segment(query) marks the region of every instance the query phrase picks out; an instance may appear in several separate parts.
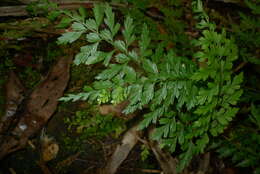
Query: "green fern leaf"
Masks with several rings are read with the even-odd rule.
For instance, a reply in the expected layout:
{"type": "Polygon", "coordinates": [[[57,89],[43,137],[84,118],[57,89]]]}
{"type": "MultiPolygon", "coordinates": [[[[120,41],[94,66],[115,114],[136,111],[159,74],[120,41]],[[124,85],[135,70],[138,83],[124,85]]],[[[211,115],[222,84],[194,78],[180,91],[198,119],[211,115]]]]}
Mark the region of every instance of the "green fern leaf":
{"type": "Polygon", "coordinates": [[[133,43],[135,39],[135,36],[133,34],[134,27],[133,23],[133,19],[132,18],[128,16],[125,21],[124,25],[124,29],[122,33],[123,33],[124,38],[126,42],[126,45],[127,47],[133,43]]]}
{"type": "Polygon", "coordinates": [[[107,67],[109,65],[110,61],[112,58],[115,51],[114,49],[113,51],[111,51],[105,54],[107,55],[105,56],[103,64],[107,67]]]}
{"type": "Polygon", "coordinates": [[[143,67],[145,71],[149,73],[153,73],[157,74],[158,72],[158,70],[157,65],[148,59],[144,59],[143,62],[143,67]]]}
{"type": "Polygon", "coordinates": [[[119,63],[127,63],[130,59],[126,54],[120,53],[115,56],[116,57],[116,61],[119,63]]]}
{"type": "Polygon", "coordinates": [[[110,67],[110,69],[107,69],[102,72],[97,76],[96,77],[97,80],[105,80],[110,79],[117,75],[122,68],[122,66],[116,64],[112,64],[108,67],[110,67]]]}
{"type": "Polygon", "coordinates": [[[95,3],[93,10],[95,19],[98,27],[100,26],[103,20],[104,14],[104,9],[103,11],[104,7],[102,5],[96,4],[95,3]]]}
{"type": "Polygon", "coordinates": [[[137,75],[135,71],[132,67],[128,66],[124,66],[123,70],[125,74],[125,79],[124,77],[125,82],[130,83],[134,83],[136,80],[137,75]]]}
{"type": "Polygon", "coordinates": [[[85,26],[81,23],[77,22],[74,22],[72,25],[72,29],[75,31],[86,31],[86,30],[85,26]]]}
{"type": "Polygon", "coordinates": [[[165,83],[162,88],[161,88],[155,92],[155,96],[153,100],[153,105],[160,105],[162,101],[166,98],[167,94],[167,86],[165,83]]]}
{"type": "Polygon", "coordinates": [[[88,42],[93,43],[101,41],[101,39],[97,33],[89,33],[89,35],[88,33],[86,37],[88,42]]]}
{"type": "Polygon", "coordinates": [[[100,34],[100,35],[102,38],[103,39],[109,42],[112,42],[113,41],[113,37],[111,32],[109,30],[105,29],[101,31],[100,34]]]}
{"type": "Polygon", "coordinates": [[[112,7],[111,7],[107,5],[105,9],[105,13],[106,17],[104,21],[105,21],[105,24],[109,27],[110,31],[113,31],[115,23],[115,16],[113,12],[112,11],[112,7]]]}
{"type": "Polygon", "coordinates": [[[93,86],[94,88],[94,89],[98,90],[105,89],[109,89],[113,87],[114,85],[111,81],[105,80],[107,81],[98,81],[94,82],[93,86]]]}
{"type": "Polygon", "coordinates": [[[153,98],[154,96],[154,83],[146,83],[144,86],[142,97],[142,101],[141,99],[142,105],[148,104],[153,98]]]}
{"type": "Polygon", "coordinates": [[[72,43],[78,39],[79,39],[79,37],[84,33],[81,31],[79,32],[69,32],[62,34],[62,36],[58,38],[58,39],[57,43],[59,44],[63,44],[72,43]]]}
{"type": "Polygon", "coordinates": [[[89,19],[85,21],[85,25],[89,30],[93,31],[97,31],[98,30],[98,26],[95,20],[93,19],[89,19]]]}
{"type": "Polygon", "coordinates": [[[139,130],[143,130],[143,129],[148,127],[151,123],[156,123],[156,122],[160,116],[161,117],[164,113],[164,108],[162,107],[154,111],[144,115],[144,121],[143,119],[139,125],[139,130]]]}
{"type": "Polygon", "coordinates": [[[147,25],[144,24],[143,27],[142,31],[141,40],[139,41],[140,53],[143,57],[148,56],[149,54],[149,52],[147,50],[151,40],[149,36],[149,31],[147,25]]]}

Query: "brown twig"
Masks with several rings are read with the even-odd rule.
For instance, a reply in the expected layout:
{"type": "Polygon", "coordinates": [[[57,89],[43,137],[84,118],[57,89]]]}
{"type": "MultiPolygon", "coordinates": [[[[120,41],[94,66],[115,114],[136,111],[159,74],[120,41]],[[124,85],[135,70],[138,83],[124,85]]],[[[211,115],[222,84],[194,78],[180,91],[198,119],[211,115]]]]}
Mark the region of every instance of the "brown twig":
{"type": "Polygon", "coordinates": [[[233,71],[233,73],[237,72],[244,67],[247,63],[248,62],[243,62],[239,64],[233,71]]]}
{"type": "Polygon", "coordinates": [[[10,173],[12,174],[16,174],[15,170],[13,168],[9,168],[10,173]]]}
{"type": "Polygon", "coordinates": [[[28,144],[29,144],[31,148],[35,150],[36,148],[32,141],[30,140],[28,140],[28,144]]]}
{"type": "Polygon", "coordinates": [[[41,161],[37,161],[37,163],[40,167],[43,173],[44,174],[52,174],[52,173],[47,166],[44,161],[40,160],[41,161]]]}
{"type": "Polygon", "coordinates": [[[151,169],[147,169],[133,168],[120,167],[120,169],[131,171],[133,171],[145,173],[162,173],[162,171],[161,170],[151,169]]]}
{"type": "Polygon", "coordinates": [[[78,156],[82,153],[81,152],[77,152],[77,153],[72,155],[68,157],[64,160],[60,162],[57,164],[57,168],[63,168],[67,166],[70,166],[76,159],[77,161],[78,156]]]}
{"type": "MultiPolygon", "coordinates": [[[[26,9],[27,6],[25,5],[21,5],[19,6],[8,6],[0,7],[0,15],[1,17],[8,16],[28,16],[29,14],[26,9]]],[[[94,3],[101,3],[97,1],[67,1],[65,2],[57,2],[59,10],[60,9],[76,9],[82,6],[86,8],[92,8],[94,3]]],[[[111,3],[110,5],[114,7],[114,8],[118,7],[125,8],[129,6],[125,4],[115,3],[111,3]]],[[[54,9],[49,9],[52,10],[54,9]]]]}
{"type": "Polygon", "coordinates": [[[201,161],[200,159],[199,168],[199,172],[198,170],[197,174],[204,174],[208,172],[209,171],[210,163],[210,153],[208,152],[203,155],[201,161]]]}

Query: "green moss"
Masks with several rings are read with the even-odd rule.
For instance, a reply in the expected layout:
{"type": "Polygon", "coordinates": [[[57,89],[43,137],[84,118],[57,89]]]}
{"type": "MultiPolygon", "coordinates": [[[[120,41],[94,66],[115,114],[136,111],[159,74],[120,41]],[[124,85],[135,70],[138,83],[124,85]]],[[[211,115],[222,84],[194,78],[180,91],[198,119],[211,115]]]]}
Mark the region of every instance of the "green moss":
{"type": "Polygon", "coordinates": [[[110,134],[111,135],[115,137],[118,137],[125,129],[125,121],[116,117],[114,117],[110,115],[106,115],[106,116],[98,114],[98,112],[95,106],[90,106],[83,109],[76,111],[74,116],[70,117],[65,117],[64,120],[68,127],[68,129],[71,133],[75,133],[79,135],[78,137],[83,140],[86,139],[91,138],[100,139],[110,134]]]}

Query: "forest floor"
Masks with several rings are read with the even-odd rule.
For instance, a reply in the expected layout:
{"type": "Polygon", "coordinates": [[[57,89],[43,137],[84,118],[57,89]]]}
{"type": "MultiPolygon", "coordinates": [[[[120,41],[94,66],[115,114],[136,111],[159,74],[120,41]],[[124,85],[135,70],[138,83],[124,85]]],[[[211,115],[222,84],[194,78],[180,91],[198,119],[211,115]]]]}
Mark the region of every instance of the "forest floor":
{"type": "MultiPolygon", "coordinates": [[[[63,33],[65,29],[54,27],[58,22],[54,23],[43,17],[32,17],[22,16],[18,17],[0,17],[0,58],[0,116],[14,109],[5,103],[13,98],[8,99],[5,94],[10,93],[11,97],[13,93],[17,93],[17,88],[22,89],[22,94],[17,94],[14,99],[23,98],[23,100],[15,106],[17,110],[16,116],[26,115],[27,111],[33,108],[37,108],[43,100],[33,99],[33,94],[43,97],[48,97],[38,113],[42,114],[39,118],[45,120],[36,127],[31,126],[31,132],[23,136],[29,139],[27,143],[18,151],[8,154],[0,163],[0,174],[32,174],[36,173],[53,174],[71,173],[74,174],[87,174],[94,173],[99,169],[104,168],[107,163],[126,132],[132,127],[135,123],[113,116],[104,116],[99,113],[99,108],[86,102],[61,102],[55,103],[49,108],[45,109],[45,104],[51,103],[50,101],[61,97],[67,93],[75,93],[84,90],[84,86],[93,82],[95,76],[101,71],[103,67],[99,65],[82,65],[78,66],[72,65],[68,66],[71,62],[64,63],[62,70],[57,70],[56,77],[58,73],[57,82],[55,84],[53,79],[48,79],[54,68],[62,58],[72,59],[79,49],[83,41],[79,41],[72,46],[63,46],[57,45],[56,41],[57,37],[63,33]],[[51,93],[46,89],[42,89],[42,83],[46,86],[50,85],[54,85],[57,93],[51,93]],[[19,85],[6,88],[8,81],[15,81],[14,78],[20,79],[19,85]],[[46,152],[50,159],[42,161],[46,152]],[[15,77],[10,77],[10,70],[14,73],[15,77]],[[44,151],[52,146],[55,150],[44,151]],[[65,73],[69,70],[69,75],[65,73]]],[[[118,169],[117,174],[160,173],[162,172],[155,156],[148,152],[142,143],[138,142],[118,169]]],[[[243,170],[235,167],[227,160],[219,159],[216,153],[212,152],[208,161],[208,165],[210,169],[208,173],[215,174],[232,174],[239,173],[243,174],[248,172],[247,168],[243,170]]],[[[237,10],[248,11],[242,7],[231,4],[216,3],[212,2],[207,6],[213,10],[219,11],[214,16],[225,26],[228,22],[226,19],[216,15],[230,10],[230,15],[236,15],[231,11],[235,6],[237,10]]],[[[17,132],[15,129],[11,132],[7,131],[15,126],[11,123],[8,129],[4,131],[5,134],[0,136],[0,140],[8,141],[4,137],[10,138],[7,134],[17,132]]],[[[199,159],[195,159],[189,168],[196,168],[198,164],[199,159]]],[[[160,14],[155,10],[156,15],[160,16],[160,14]]],[[[28,119],[23,122],[29,124],[28,119]]],[[[236,16],[232,19],[236,20],[236,16]]]]}

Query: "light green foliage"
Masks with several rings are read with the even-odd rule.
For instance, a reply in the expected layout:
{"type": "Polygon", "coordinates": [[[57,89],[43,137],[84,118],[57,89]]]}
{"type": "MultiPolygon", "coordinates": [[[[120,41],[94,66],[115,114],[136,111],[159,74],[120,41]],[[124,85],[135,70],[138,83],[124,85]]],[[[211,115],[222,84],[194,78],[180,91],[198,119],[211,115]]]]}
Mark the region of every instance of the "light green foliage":
{"type": "Polygon", "coordinates": [[[103,116],[95,113],[95,116],[93,110],[92,111],[90,107],[86,109],[82,110],[76,112],[74,117],[65,117],[64,122],[68,125],[68,129],[71,131],[75,131],[79,135],[82,140],[92,137],[99,138],[101,138],[108,135],[108,134],[113,135],[117,138],[125,129],[124,125],[124,121],[119,119],[112,116],[103,116]]]}
{"type": "Polygon", "coordinates": [[[142,145],[141,148],[142,149],[141,156],[142,161],[143,161],[147,160],[150,154],[149,149],[150,148],[148,148],[144,145],[142,145]]]}
{"type": "Polygon", "coordinates": [[[73,31],[63,34],[58,40],[59,44],[66,43],[72,43],[80,37],[87,38],[88,45],[81,47],[80,51],[76,56],[74,62],[75,65],[84,64],[89,65],[98,63],[102,63],[106,68],[96,76],[95,82],[90,86],[86,88],[84,92],[77,94],[70,94],[60,99],[62,101],[67,101],[86,100],[100,104],[105,103],[118,103],[127,99],[130,102],[123,112],[128,114],[141,109],[146,108],[147,112],[144,116],[139,128],[144,129],[153,124],[157,126],[153,138],[161,143],[162,147],[174,152],[177,145],[182,149],[175,153],[179,158],[178,172],[186,167],[191,160],[193,156],[203,152],[210,141],[210,137],[219,135],[227,127],[229,122],[233,119],[238,110],[235,106],[242,92],[239,88],[243,78],[242,73],[236,76],[232,74],[233,61],[237,59],[237,48],[233,41],[226,36],[225,31],[218,33],[215,30],[215,25],[209,22],[209,18],[203,10],[202,4],[198,3],[196,9],[200,22],[198,26],[202,31],[202,36],[194,42],[198,50],[193,56],[199,62],[206,65],[197,67],[195,63],[186,57],[177,55],[175,51],[171,49],[167,51],[163,42],[157,46],[155,46],[149,35],[149,30],[147,26],[143,25],[141,34],[134,33],[134,22],[130,17],[126,17],[121,32],[119,29],[121,25],[117,21],[111,7],[105,5],[103,13],[101,6],[97,5],[94,8],[94,19],[87,19],[83,21],[77,20],[77,23],[72,24],[73,31]],[[102,51],[102,45],[109,45],[113,48],[109,51],[102,51]],[[121,34],[124,38],[116,37],[121,34]],[[132,43],[138,43],[137,47],[132,43]]]}

